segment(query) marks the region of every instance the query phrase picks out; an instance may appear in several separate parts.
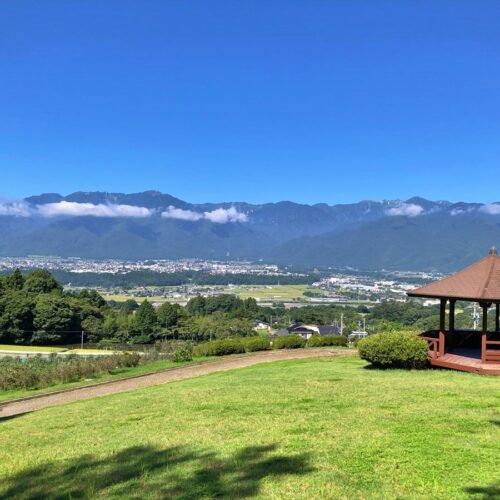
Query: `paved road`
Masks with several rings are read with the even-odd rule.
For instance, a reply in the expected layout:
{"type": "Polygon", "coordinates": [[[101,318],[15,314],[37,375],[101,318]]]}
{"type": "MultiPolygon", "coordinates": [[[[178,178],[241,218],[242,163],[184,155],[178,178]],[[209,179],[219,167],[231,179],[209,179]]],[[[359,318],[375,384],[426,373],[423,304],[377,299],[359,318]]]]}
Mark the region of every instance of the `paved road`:
{"type": "Polygon", "coordinates": [[[284,360],[352,354],[354,350],[318,348],[314,349],[306,349],[271,351],[261,352],[250,355],[230,357],[226,357],[213,361],[206,362],[196,365],[189,365],[131,378],[107,382],[50,394],[35,396],[31,398],[12,402],[0,403],[0,420],[5,417],[31,412],[44,408],[97,397],[134,390],[140,388],[163,384],[217,372],[246,367],[261,363],[284,360]]]}

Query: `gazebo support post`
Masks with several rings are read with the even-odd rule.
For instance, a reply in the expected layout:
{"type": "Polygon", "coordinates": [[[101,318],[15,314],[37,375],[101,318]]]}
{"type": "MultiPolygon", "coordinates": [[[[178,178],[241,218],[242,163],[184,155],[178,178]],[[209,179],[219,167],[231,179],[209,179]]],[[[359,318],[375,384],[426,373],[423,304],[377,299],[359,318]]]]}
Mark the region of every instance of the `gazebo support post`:
{"type": "Polygon", "coordinates": [[[496,306],[496,325],[495,330],[496,328],[496,333],[500,333],[500,303],[497,303],[496,306]]]}
{"type": "Polygon", "coordinates": [[[445,352],[445,341],[446,319],[446,309],[447,299],[441,299],[440,306],[440,320],[439,343],[439,349],[438,356],[444,356],[445,352]]]}
{"type": "Polygon", "coordinates": [[[486,344],[488,328],[488,304],[486,303],[481,303],[483,314],[482,336],[481,343],[481,361],[484,362],[486,361],[486,344]]]}
{"type": "Polygon", "coordinates": [[[449,311],[449,337],[448,341],[452,348],[454,346],[455,328],[455,310],[456,300],[451,299],[453,300],[450,300],[449,311]]]}

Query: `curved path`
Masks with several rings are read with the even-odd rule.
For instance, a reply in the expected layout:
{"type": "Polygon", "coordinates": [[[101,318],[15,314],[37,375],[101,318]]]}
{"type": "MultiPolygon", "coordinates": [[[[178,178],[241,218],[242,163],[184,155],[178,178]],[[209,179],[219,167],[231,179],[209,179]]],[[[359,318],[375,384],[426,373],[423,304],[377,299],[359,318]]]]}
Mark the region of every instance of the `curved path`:
{"type": "Polygon", "coordinates": [[[246,367],[262,363],[275,361],[352,354],[354,350],[317,348],[315,349],[306,349],[271,351],[265,351],[249,355],[225,357],[214,361],[209,361],[198,364],[172,368],[149,374],[96,384],[79,388],[65,390],[43,395],[35,396],[15,401],[0,403],[0,419],[49,407],[92,398],[102,396],[134,390],[140,388],[163,384],[217,372],[246,367]]]}

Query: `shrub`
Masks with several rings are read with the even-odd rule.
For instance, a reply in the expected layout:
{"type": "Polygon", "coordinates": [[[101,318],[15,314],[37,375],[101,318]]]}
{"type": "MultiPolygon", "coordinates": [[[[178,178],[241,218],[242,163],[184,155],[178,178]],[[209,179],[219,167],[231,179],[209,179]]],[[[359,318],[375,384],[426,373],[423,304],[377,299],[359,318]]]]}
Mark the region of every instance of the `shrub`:
{"type": "Polygon", "coordinates": [[[427,351],[428,349],[426,341],[411,333],[403,332],[387,332],[374,335],[360,340],[358,344],[359,353],[361,358],[368,361],[373,365],[377,367],[408,368],[422,368],[426,366],[427,362],[427,351]]]}
{"type": "Polygon", "coordinates": [[[277,337],[273,342],[273,349],[283,349],[287,348],[289,349],[302,348],[305,346],[306,342],[302,336],[296,335],[287,335],[289,336],[277,337]]]}
{"type": "Polygon", "coordinates": [[[191,349],[187,346],[186,346],[178,348],[173,354],[172,357],[172,361],[176,362],[176,363],[192,361],[193,357],[192,349],[191,349]]]}
{"type": "Polygon", "coordinates": [[[266,350],[270,349],[270,341],[268,336],[258,336],[254,337],[248,337],[243,340],[243,342],[246,352],[253,352],[266,350]]]}
{"type": "Polygon", "coordinates": [[[230,354],[243,353],[246,351],[241,338],[226,338],[197,345],[193,349],[193,355],[197,357],[202,356],[221,356],[230,354]]]}
{"type": "Polygon", "coordinates": [[[52,356],[47,359],[36,357],[24,360],[16,358],[9,358],[0,360],[0,390],[23,389],[33,389],[47,387],[57,383],[66,383],[94,377],[107,372],[111,372],[116,369],[137,366],[142,357],[136,353],[126,353],[108,356],[94,357],[69,356],[63,357],[52,356]]]}
{"type": "Polygon", "coordinates": [[[310,347],[335,346],[347,346],[347,338],[342,336],[328,335],[323,336],[319,335],[312,335],[307,342],[307,346],[310,347]]]}

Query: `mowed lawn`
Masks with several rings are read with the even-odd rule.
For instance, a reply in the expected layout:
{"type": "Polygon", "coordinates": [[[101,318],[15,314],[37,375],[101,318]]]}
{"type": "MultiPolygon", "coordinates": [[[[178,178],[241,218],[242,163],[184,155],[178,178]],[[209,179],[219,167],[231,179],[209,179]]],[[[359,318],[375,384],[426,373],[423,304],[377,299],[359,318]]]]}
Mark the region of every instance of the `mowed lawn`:
{"type": "Polygon", "coordinates": [[[351,357],[270,363],[48,409],[0,421],[0,498],[209,498],[213,497],[310,498],[467,498],[490,499],[500,497],[500,378],[436,370],[417,372],[366,370],[364,362],[351,357]]]}

